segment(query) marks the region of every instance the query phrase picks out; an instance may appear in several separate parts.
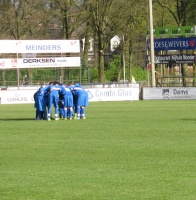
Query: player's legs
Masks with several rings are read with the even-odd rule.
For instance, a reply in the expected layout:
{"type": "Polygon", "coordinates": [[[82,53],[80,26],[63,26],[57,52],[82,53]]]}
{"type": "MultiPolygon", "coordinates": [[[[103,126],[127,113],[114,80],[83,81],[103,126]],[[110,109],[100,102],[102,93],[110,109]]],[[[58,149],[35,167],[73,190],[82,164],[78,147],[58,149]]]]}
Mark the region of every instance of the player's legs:
{"type": "Polygon", "coordinates": [[[84,94],[82,94],[78,96],[77,103],[77,115],[76,119],[80,119],[81,110],[84,105],[84,102],[85,98],[84,94]]]}
{"type": "Polygon", "coordinates": [[[73,117],[73,107],[69,107],[69,119],[72,119],[73,117]]]}
{"type": "Polygon", "coordinates": [[[51,120],[52,110],[53,98],[54,97],[49,95],[48,102],[48,118],[47,116],[48,120],[51,120]]]}
{"type": "Polygon", "coordinates": [[[85,108],[86,107],[82,106],[80,108],[80,117],[81,119],[85,119],[85,108]]]}
{"type": "Polygon", "coordinates": [[[59,108],[58,104],[59,98],[57,95],[54,95],[54,99],[53,100],[55,101],[53,101],[55,109],[55,120],[58,120],[59,118],[59,108]]]}

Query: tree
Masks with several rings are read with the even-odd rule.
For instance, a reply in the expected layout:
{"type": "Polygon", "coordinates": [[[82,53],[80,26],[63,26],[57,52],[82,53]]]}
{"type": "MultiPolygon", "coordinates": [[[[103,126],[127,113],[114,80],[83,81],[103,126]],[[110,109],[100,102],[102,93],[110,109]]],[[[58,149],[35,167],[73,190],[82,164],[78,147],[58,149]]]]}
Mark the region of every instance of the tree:
{"type": "MultiPolygon", "coordinates": [[[[196,6],[196,1],[194,0],[172,0],[168,2],[167,0],[165,1],[161,0],[157,0],[157,2],[161,7],[166,9],[168,11],[175,21],[177,26],[187,26],[194,25],[193,23],[195,22],[196,16],[195,8],[196,6]]],[[[182,70],[181,72],[183,77],[185,77],[187,73],[187,69],[188,65],[187,64],[183,64],[182,66],[182,70]]],[[[186,86],[186,78],[183,78],[183,86],[186,86]]],[[[183,50],[182,49],[181,54],[185,54],[186,52],[187,51],[183,50]]]]}
{"type": "Polygon", "coordinates": [[[98,46],[98,58],[99,64],[98,68],[99,74],[99,82],[103,83],[104,81],[105,83],[104,61],[104,52],[106,48],[108,43],[108,38],[105,36],[107,36],[109,32],[109,28],[108,26],[110,22],[110,17],[111,11],[115,1],[113,0],[106,0],[108,1],[102,0],[89,0],[89,5],[88,3],[89,12],[91,13],[92,25],[94,29],[95,34],[93,35],[98,37],[94,39],[96,40],[97,38],[98,46]]]}
{"type": "Polygon", "coordinates": [[[192,25],[194,25],[189,23],[193,23],[196,18],[196,11],[195,13],[196,1],[194,0],[169,0],[171,1],[165,0],[156,0],[159,5],[163,8],[164,8],[171,14],[177,25],[178,26],[183,26],[192,25]]]}
{"type": "Polygon", "coordinates": [[[145,62],[145,32],[147,25],[147,17],[146,19],[147,13],[147,2],[143,0],[125,0],[121,6],[121,10],[120,8],[118,12],[118,17],[114,18],[118,20],[116,20],[117,34],[121,36],[122,52],[122,58],[123,61],[121,67],[118,72],[118,81],[122,78],[123,64],[124,66],[126,62],[128,66],[126,68],[129,73],[127,73],[126,77],[131,83],[132,79],[132,66],[137,65],[138,67],[138,63],[145,62]],[[126,60],[123,60],[124,56],[126,60]]]}

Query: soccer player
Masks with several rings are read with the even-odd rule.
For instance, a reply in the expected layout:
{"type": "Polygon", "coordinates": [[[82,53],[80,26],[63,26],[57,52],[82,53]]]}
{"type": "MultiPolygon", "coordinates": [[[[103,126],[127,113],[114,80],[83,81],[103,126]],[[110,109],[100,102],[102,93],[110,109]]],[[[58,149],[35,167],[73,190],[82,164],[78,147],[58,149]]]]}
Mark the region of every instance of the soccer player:
{"type": "Polygon", "coordinates": [[[87,105],[86,100],[86,95],[85,90],[79,85],[81,84],[75,84],[75,86],[73,88],[73,94],[76,100],[76,118],[74,119],[85,119],[85,106],[87,105]]]}
{"type": "Polygon", "coordinates": [[[47,95],[46,86],[44,86],[43,83],[37,92],[36,95],[36,104],[35,102],[37,113],[38,111],[38,115],[36,119],[39,120],[43,119],[46,120],[47,118],[46,104],[47,100],[47,95]]]}
{"type": "Polygon", "coordinates": [[[48,121],[52,120],[51,119],[52,107],[53,105],[55,109],[55,120],[59,120],[59,109],[58,105],[59,99],[59,92],[61,89],[61,88],[58,82],[54,81],[56,82],[53,82],[53,85],[49,85],[47,88],[48,93],[49,91],[48,102],[48,121]]]}
{"type": "Polygon", "coordinates": [[[58,105],[59,107],[59,115],[60,119],[64,119],[64,103],[62,99],[59,99],[58,105]]]}
{"type": "Polygon", "coordinates": [[[36,109],[36,118],[34,119],[39,120],[39,112],[37,108],[38,106],[37,107],[38,104],[37,99],[37,95],[38,91],[36,91],[33,96],[34,100],[35,104],[34,102],[34,106],[36,109]]]}
{"type": "Polygon", "coordinates": [[[86,90],[84,88],[83,90],[85,94],[84,105],[84,109],[82,109],[80,114],[82,119],[86,119],[85,107],[89,106],[88,105],[88,94],[86,90]]]}
{"type": "Polygon", "coordinates": [[[69,87],[69,86],[62,85],[62,90],[60,92],[61,96],[62,94],[64,105],[64,120],[68,119],[67,118],[71,120],[73,116],[73,96],[71,91],[69,87]]]}

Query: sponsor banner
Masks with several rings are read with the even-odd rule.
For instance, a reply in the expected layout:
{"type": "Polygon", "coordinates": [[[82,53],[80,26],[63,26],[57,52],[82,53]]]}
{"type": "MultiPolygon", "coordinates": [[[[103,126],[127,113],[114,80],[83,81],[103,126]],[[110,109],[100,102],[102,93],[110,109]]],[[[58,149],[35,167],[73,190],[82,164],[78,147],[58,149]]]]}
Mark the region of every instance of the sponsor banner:
{"type": "MultiPolygon", "coordinates": [[[[196,37],[187,37],[185,38],[168,38],[154,39],[154,49],[155,51],[168,50],[192,50],[196,49],[196,37]]],[[[150,49],[150,41],[148,38],[147,43],[147,48],[150,49]]]]}
{"type": "Polygon", "coordinates": [[[135,100],[139,100],[139,84],[138,87],[122,88],[101,88],[87,89],[88,94],[89,98],[89,101],[123,101],[127,100],[128,101],[135,100]]]}
{"type": "MultiPolygon", "coordinates": [[[[122,88],[96,88],[84,89],[88,92],[89,102],[104,101],[126,101],[139,100],[139,84],[138,87],[122,88]]],[[[31,90],[18,90],[10,91],[12,90],[7,91],[1,90],[0,93],[0,104],[17,104],[34,103],[33,95],[38,90],[35,89],[31,90]]]]}
{"type": "Polygon", "coordinates": [[[34,93],[38,90],[16,90],[14,91],[0,91],[0,104],[19,104],[34,103],[34,99],[33,97],[34,93]]]}
{"type": "Polygon", "coordinates": [[[45,58],[28,58],[4,59],[0,59],[0,69],[17,68],[38,68],[63,67],[80,67],[81,65],[81,61],[80,57],[60,57],[52,58],[49,57],[45,58]]]}
{"type": "MultiPolygon", "coordinates": [[[[185,54],[183,55],[166,55],[154,56],[154,60],[155,64],[160,64],[158,63],[167,64],[171,61],[173,61],[175,63],[194,63],[195,61],[195,55],[185,54]]],[[[151,59],[150,61],[150,56],[148,56],[148,60],[150,63],[151,59]]]]}
{"type": "Polygon", "coordinates": [[[176,88],[174,87],[170,88],[172,87],[166,88],[168,87],[158,88],[145,88],[144,86],[143,91],[143,100],[164,100],[162,99],[169,100],[191,100],[196,99],[196,88],[176,87],[176,88]]]}
{"type": "Polygon", "coordinates": [[[0,40],[0,53],[45,53],[80,53],[80,41],[78,40],[0,40]]]}

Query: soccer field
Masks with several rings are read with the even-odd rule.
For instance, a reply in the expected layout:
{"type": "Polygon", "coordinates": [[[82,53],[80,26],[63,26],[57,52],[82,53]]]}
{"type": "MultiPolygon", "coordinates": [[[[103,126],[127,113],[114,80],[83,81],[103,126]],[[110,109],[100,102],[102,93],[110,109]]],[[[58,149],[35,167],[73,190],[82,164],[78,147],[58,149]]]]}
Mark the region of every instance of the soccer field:
{"type": "Polygon", "coordinates": [[[86,110],[87,120],[36,121],[33,104],[17,105],[0,105],[0,200],[146,200],[196,200],[196,101],[143,101],[121,102],[102,102],[90,103],[86,110]]]}

